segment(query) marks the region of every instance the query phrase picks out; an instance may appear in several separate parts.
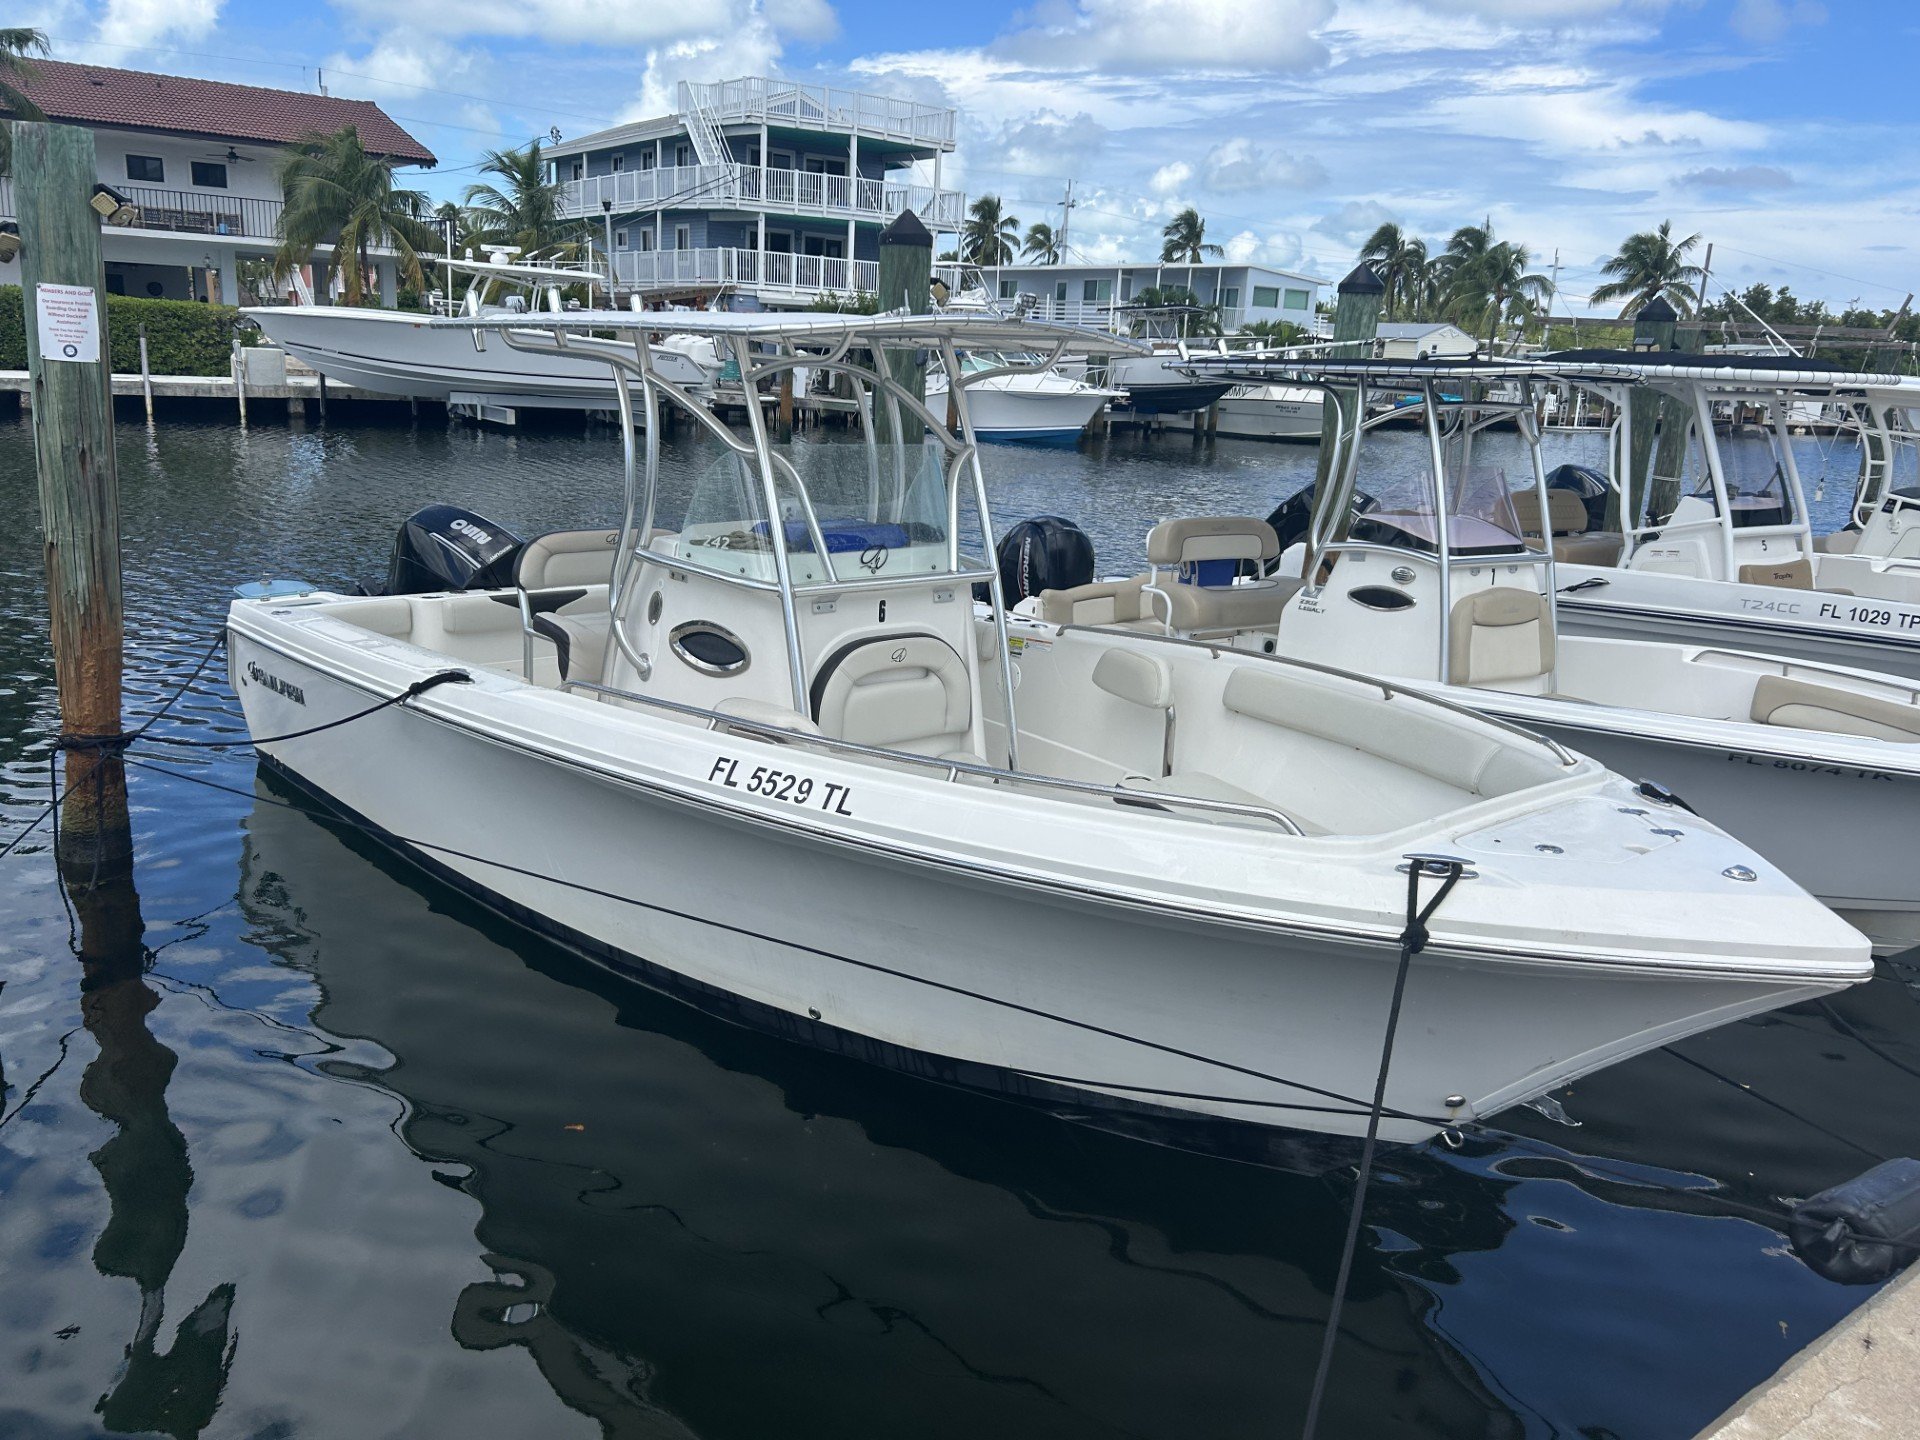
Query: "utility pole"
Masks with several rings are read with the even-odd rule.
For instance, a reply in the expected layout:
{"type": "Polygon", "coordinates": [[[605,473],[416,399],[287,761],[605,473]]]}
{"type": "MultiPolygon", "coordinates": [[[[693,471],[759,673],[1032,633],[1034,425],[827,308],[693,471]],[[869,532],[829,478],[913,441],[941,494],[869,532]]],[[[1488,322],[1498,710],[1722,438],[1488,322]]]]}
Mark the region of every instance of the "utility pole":
{"type": "Polygon", "coordinates": [[[1065,195],[1061,204],[1062,222],[1057,239],[1057,249],[1061,263],[1065,263],[1067,259],[1067,249],[1071,210],[1077,203],[1073,197],[1073,179],[1069,178],[1066,183],[1065,195]]]}
{"type": "Polygon", "coordinates": [[[130,869],[132,850],[123,761],[120,752],[123,631],[117,471],[112,420],[110,358],[99,228],[102,204],[110,212],[124,203],[98,183],[93,133],[80,127],[15,121],[13,131],[24,311],[49,607],[67,786],[57,858],[70,881],[90,884],[92,877],[121,875],[130,869]]]}
{"type": "Polygon", "coordinates": [[[1706,247],[1697,294],[1696,314],[1704,320],[1704,309],[1707,303],[1708,285],[1713,259],[1713,243],[1709,242],[1706,247]]]}

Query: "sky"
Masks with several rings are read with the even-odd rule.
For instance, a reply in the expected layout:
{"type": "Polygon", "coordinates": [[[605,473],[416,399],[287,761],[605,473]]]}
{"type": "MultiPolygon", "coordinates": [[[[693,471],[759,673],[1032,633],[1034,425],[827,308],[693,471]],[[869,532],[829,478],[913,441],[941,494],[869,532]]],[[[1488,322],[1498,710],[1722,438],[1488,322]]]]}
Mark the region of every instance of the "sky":
{"type": "Polygon", "coordinates": [[[1902,80],[1920,25],[1916,0],[1041,0],[1036,4],[903,5],[897,0],[134,0],[17,0],[8,22],[44,29],[58,58],[299,89],[374,99],[441,157],[437,170],[405,173],[436,199],[457,198],[485,153],[558,130],[567,137],[669,110],[675,82],[770,74],[952,104],[960,111],[959,149],[942,163],[942,185],[1001,196],[1009,214],[1059,225],[1067,182],[1073,182],[1069,254],[1096,262],[1153,260],[1166,219],[1190,204],[1231,258],[1259,260],[1338,280],[1373,227],[1389,219],[1437,244],[1456,226],[1491,219],[1498,237],[1527,244],[1539,272],[1557,274],[1563,307],[1584,314],[1601,264],[1626,234],[1665,221],[1714,245],[1712,292],[1761,281],[1834,304],[1896,309],[1920,282],[1920,128],[1902,80]]]}

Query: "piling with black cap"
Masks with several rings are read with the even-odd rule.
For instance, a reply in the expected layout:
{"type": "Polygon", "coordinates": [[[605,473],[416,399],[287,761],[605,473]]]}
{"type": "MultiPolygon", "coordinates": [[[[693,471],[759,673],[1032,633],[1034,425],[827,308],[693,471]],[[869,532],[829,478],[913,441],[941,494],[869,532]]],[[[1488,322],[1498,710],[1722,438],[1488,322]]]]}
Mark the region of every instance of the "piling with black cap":
{"type": "MultiPolygon", "coordinates": [[[[1338,285],[1334,321],[1333,345],[1327,353],[1330,358],[1365,358],[1371,355],[1385,296],[1385,285],[1371,267],[1364,262],[1356,266],[1338,285]]],[[[1322,392],[1322,432],[1314,486],[1315,522],[1312,534],[1322,534],[1320,506],[1328,501],[1330,472],[1335,454],[1341,450],[1344,414],[1346,443],[1357,443],[1358,421],[1358,389],[1350,387],[1336,387],[1322,392]]],[[[1337,533],[1345,533],[1345,517],[1341,517],[1337,533]]]]}
{"type": "MultiPolygon", "coordinates": [[[[882,230],[879,237],[879,309],[883,312],[930,313],[933,236],[911,209],[905,209],[882,230]]],[[[924,350],[894,350],[885,357],[892,378],[917,398],[924,400],[926,363],[924,350]]],[[[918,445],[926,433],[924,423],[917,414],[901,413],[902,442],[911,445],[918,445]]],[[[888,406],[876,404],[876,424],[882,441],[890,440],[888,406]]],[[[958,377],[949,377],[950,387],[958,377]]]]}
{"type": "Polygon", "coordinates": [[[1672,306],[1663,295],[1657,295],[1635,315],[1633,345],[1634,351],[1675,351],[1678,347],[1676,339],[1678,316],[1672,306]]]}
{"type": "MultiPolygon", "coordinates": [[[[1663,523],[1678,505],[1689,430],[1689,407],[1684,401],[1669,395],[1637,388],[1629,397],[1629,462],[1630,494],[1636,500],[1646,497],[1641,511],[1647,524],[1663,523]]],[[[1678,314],[1664,295],[1657,295],[1634,315],[1633,349],[1636,354],[1661,355],[1676,353],[1678,314]]]]}

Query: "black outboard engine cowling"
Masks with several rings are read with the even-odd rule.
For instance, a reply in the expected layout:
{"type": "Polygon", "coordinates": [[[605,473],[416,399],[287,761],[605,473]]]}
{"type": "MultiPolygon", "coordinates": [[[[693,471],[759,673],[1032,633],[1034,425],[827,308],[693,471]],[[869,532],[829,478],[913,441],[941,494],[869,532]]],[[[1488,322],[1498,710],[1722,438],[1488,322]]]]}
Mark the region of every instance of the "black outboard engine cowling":
{"type": "Polygon", "coordinates": [[[513,584],[515,562],[525,542],[506,528],[459,506],[440,504],[423,507],[404,522],[396,538],[385,585],[369,592],[398,595],[506,588],[513,584]]]}
{"type": "Polygon", "coordinates": [[[1606,515],[1611,488],[1605,476],[1591,467],[1565,462],[1546,474],[1546,485],[1549,490],[1569,490],[1580,498],[1587,512],[1587,528],[1591,531],[1606,530],[1606,515]]]}
{"type": "Polygon", "coordinates": [[[1062,590],[1088,584],[1094,579],[1095,553],[1091,539],[1074,523],[1058,516],[1044,515],[1020,522],[1009,529],[999,543],[996,555],[1005,603],[1010,607],[1045,590],[1062,590]]]}
{"type": "MultiPolygon", "coordinates": [[[[1276,507],[1266,519],[1275,531],[1282,554],[1294,544],[1304,541],[1310,531],[1316,487],[1310,483],[1276,507]]],[[[1356,489],[1353,508],[1356,514],[1364,514],[1378,504],[1374,496],[1356,489]]],[[[1270,575],[1278,566],[1277,559],[1266,568],[1270,575]]]]}

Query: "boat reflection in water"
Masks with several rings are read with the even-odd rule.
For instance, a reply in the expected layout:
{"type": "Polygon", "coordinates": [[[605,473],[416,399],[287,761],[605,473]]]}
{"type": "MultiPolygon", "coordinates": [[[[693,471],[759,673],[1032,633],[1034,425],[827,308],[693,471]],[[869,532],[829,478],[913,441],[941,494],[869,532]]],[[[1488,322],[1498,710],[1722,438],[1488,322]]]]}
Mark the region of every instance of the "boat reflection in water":
{"type": "MultiPolygon", "coordinates": [[[[511,927],[358,836],[282,807],[312,799],[264,771],[248,828],[240,897],[252,929],[281,960],[311,974],[322,996],[313,1020],[332,1034],[373,1041],[397,1058],[385,1072],[352,1072],[403,1097],[405,1142],[483,1207],[476,1240],[495,1277],[446,1295],[454,1337],[472,1349],[525,1349],[559,1398],[615,1435],[1245,1434],[1299,1414],[1320,1336],[1344,1212],[1324,1182],[1144,1145],[739,1029],[633,985],[511,927]]],[[[1475,1370],[1421,1322],[1429,1295],[1361,1255],[1325,1432],[1436,1436],[1520,1433],[1475,1370]]],[[[1494,1248],[1511,1225],[1497,1201],[1505,1182],[1474,1177],[1455,1185],[1445,1207],[1389,1186],[1372,1213],[1384,1224],[1458,1250],[1494,1248]]]]}
{"type": "Polygon", "coordinates": [[[140,1292],[139,1324],[126,1349],[124,1366],[94,1408],[106,1430],[118,1433],[160,1432],[173,1437],[197,1436],[214,1419],[235,1353],[231,1325],[236,1286],[216,1283],[178,1325],[169,1347],[161,1351],[168,1281],[185,1248],[193,1173],[186,1140],[168,1112],[167,1089],[179,1057],[147,1030],[147,1017],[160,1000],[145,978],[147,955],[138,895],[130,876],[108,877],[72,896],[80,929],[82,1023],[98,1049],[79,1082],[80,1099],[116,1130],[89,1156],[109,1200],[109,1216],[92,1250],[92,1263],[101,1276],[134,1281],[140,1292]]]}

